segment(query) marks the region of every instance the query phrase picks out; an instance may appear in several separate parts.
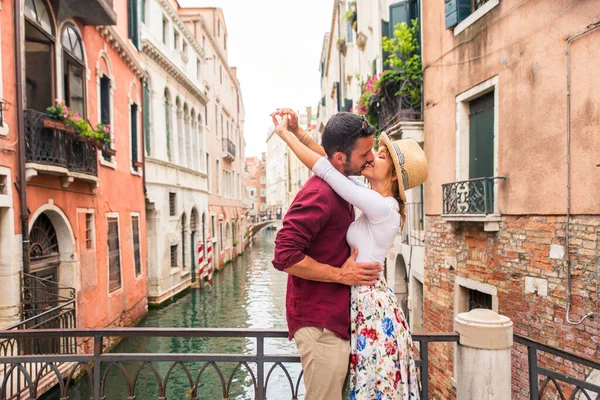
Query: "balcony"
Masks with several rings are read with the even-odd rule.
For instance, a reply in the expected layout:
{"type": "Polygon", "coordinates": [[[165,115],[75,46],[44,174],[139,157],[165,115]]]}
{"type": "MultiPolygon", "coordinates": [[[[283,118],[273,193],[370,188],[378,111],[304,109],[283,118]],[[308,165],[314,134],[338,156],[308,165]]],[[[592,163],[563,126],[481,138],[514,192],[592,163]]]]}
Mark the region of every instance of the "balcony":
{"type": "Polygon", "coordinates": [[[117,21],[117,15],[113,8],[113,0],[90,0],[86,1],[76,0],[61,0],[57,12],[60,12],[61,16],[66,19],[71,18],[78,18],[86,25],[98,26],[101,25],[116,25],[117,21]]]}
{"type": "Polygon", "coordinates": [[[222,141],[223,159],[224,159],[229,162],[233,162],[235,160],[236,152],[236,147],[234,143],[230,140],[225,138],[222,141]]]}
{"type": "Polygon", "coordinates": [[[31,110],[25,110],[24,114],[25,126],[25,143],[26,171],[27,181],[40,174],[53,175],[62,177],[63,187],[67,187],[76,179],[89,182],[94,190],[98,183],[97,172],[97,149],[95,145],[76,135],[74,131],[63,124],[50,120],[46,114],[31,110]]]}
{"type": "Polygon", "coordinates": [[[507,179],[504,177],[486,177],[444,184],[442,185],[443,199],[443,203],[442,214],[443,218],[449,221],[462,221],[485,222],[485,231],[499,231],[499,226],[500,216],[497,211],[496,206],[495,195],[496,181],[507,179]]]}

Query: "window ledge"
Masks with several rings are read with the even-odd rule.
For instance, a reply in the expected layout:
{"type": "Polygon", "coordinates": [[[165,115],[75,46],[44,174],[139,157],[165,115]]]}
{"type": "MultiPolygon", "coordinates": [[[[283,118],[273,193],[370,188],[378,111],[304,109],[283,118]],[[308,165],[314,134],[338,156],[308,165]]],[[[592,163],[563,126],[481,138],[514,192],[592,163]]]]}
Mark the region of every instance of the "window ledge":
{"type": "Polygon", "coordinates": [[[142,178],[143,174],[141,170],[141,168],[137,169],[130,167],[130,172],[131,174],[142,178]]]}
{"type": "Polygon", "coordinates": [[[182,277],[182,278],[186,276],[191,275],[191,273],[190,269],[187,268],[183,270],[180,273],[180,277],[182,277]]]}
{"type": "Polygon", "coordinates": [[[450,222],[484,222],[484,231],[489,232],[496,232],[500,230],[500,223],[502,219],[501,214],[487,214],[489,215],[481,214],[443,214],[442,217],[445,221],[450,222]]]}
{"type": "Polygon", "coordinates": [[[101,153],[99,156],[100,164],[106,167],[111,168],[116,170],[117,168],[117,163],[114,156],[112,156],[110,161],[105,159],[102,155],[101,153]]]}
{"type": "Polygon", "coordinates": [[[182,272],[182,271],[181,267],[177,267],[175,268],[171,268],[170,274],[171,276],[176,274],[182,272]]]}
{"type": "Polygon", "coordinates": [[[454,37],[461,33],[471,25],[493,9],[494,8],[499,5],[500,0],[490,0],[482,6],[457,25],[454,29],[454,37]]]}

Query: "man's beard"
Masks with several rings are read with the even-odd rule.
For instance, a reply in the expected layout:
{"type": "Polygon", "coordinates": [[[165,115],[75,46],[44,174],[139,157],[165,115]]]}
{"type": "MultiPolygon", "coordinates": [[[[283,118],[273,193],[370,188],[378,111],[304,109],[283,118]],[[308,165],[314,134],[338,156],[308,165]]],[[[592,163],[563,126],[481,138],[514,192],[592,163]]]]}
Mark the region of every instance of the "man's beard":
{"type": "Polygon", "coordinates": [[[343,171],[344,175],[349,176],[357,176],[361,175],[362,170],[370,163],[366,163],[358,168],[354,168],[349,160],[347,160],[343,167],[343,171]]]}

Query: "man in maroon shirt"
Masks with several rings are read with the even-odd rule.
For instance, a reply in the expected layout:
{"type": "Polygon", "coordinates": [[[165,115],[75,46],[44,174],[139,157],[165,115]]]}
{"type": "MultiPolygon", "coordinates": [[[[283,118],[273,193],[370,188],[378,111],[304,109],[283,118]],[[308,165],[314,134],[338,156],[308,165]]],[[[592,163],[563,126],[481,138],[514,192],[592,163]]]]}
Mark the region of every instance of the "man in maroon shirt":
{"type": "MultiPolygon", "coordinates": [[[[348,370],[350,350],[350,285],[370,285],[375,283],[382,268],[378,263],[356,263],[346,241],[346,234],[350,224],[354,221],[354,208],[334,192],[329,185],[314,175],[307,181],[294,200],[286,214],[275,241],[275,252],[273,264],[277,269],[288,273],[286,301],[286,312],[290,341],[293,337],[301,355],[306,391],[306,400],[341,400],[343,384],[348,370]]],[[[335,115],[328,121],[323,134],[322,143],[329,160],[335,168],[346,175],[357,175],[374,157],[372,151],[374,130],[362,118],[350,113],[341,112],[335,115]]],[[[293,133],[307,144],[304,133],[297,123],[297,116],[292,110],[286,110],[290,118],[288,126],[293,133]]]]}

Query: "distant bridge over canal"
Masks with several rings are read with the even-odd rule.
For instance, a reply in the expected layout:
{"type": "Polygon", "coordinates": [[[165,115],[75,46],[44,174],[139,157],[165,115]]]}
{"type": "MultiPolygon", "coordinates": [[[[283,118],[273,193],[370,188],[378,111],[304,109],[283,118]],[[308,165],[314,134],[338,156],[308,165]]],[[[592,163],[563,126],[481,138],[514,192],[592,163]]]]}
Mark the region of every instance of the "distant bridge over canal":
{"type": "Polygon", "coordinates": [[[251,231],[253,236],[261,230],[266,227],[271,225],[280,226],[283,220],[279,219],[274,219],[272,220],[268,220],[260,222],[254,225],[253,224],[252,231],[251,231]]]}

